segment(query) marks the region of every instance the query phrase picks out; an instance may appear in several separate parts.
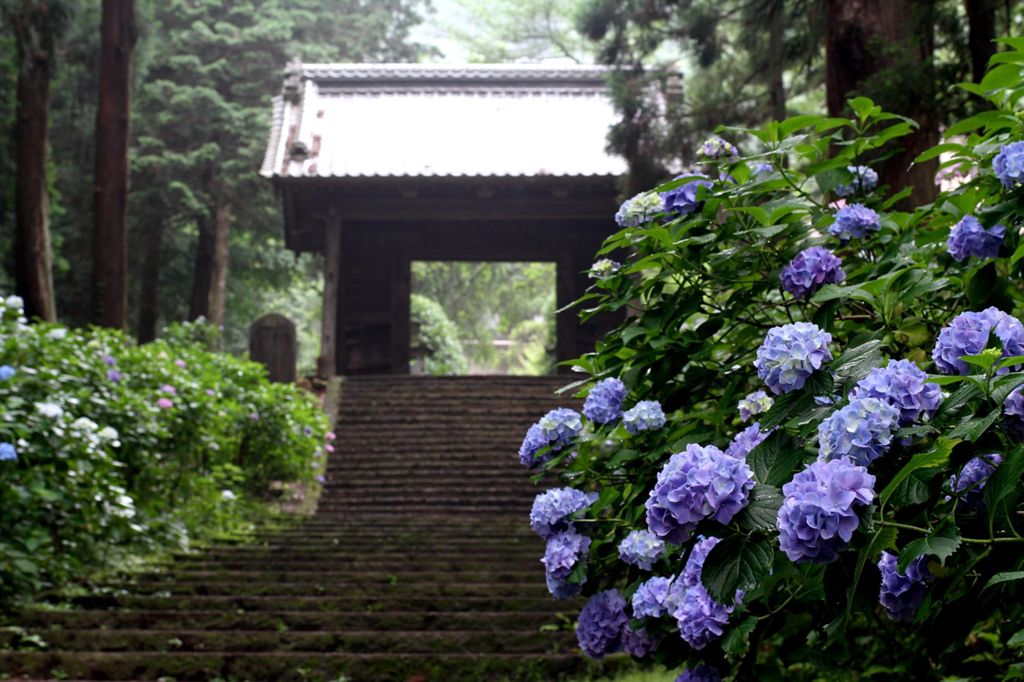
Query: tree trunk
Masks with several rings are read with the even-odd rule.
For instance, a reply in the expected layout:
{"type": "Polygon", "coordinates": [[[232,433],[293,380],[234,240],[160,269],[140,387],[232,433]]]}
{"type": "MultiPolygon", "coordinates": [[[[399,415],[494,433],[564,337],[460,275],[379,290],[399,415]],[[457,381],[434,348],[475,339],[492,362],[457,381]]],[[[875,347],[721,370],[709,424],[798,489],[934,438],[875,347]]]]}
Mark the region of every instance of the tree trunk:
{"type": "Polygon", "coordinates": [[[209,302],[209,320],[211,324],[219,328],[223,328],[228,268],[230,228],[232,213],[232,208],[229,200],[224,197],[219,197],[215,206],[214,225],[215,229],[209,302]]]}
{"type": "Polygon", "coordinates": [[[17,170],[15,189],[15,214],[16,226],[14,247],[16,284],[16,291],[24,300],[26,315],[48,321],[56,321],[53,287],[51,252],[48,218],[47,165],[49,92],[52,64],[50,58],[40,53],[26,58],[17,80],[17,105],[15,131],[17,170]]]}
{"type": "Polygon", "coordinates": [[[193,275],[193,283],[190,297],[189,320],[193,321],[200,317],[208,318],[210,310],[210,294],[212,282],[214,244],[215,234],[212,221],[208,215],[201,215],[197,220],[198,234],[193,275]]]}
{"type": "Polygon", "coordinates": [[[768,79],[769,96],[772,118],[778,122],[786,118],[786,95],[783,76],[784,70],[783,42],[784,36],[784,16],[785,4],[784,0],[770,0],[769,19],[769,30],[768,79]]]}
{"type": "Polygon", "coordinates": [[[973,79],[975,83],[980,82],[986,71],[989,60],[996,50],[996,13],[998,0],[964,0],[965,9],[968,17],[969,43],[973,79]]]}
{"type": "Polygon", "coordinates": [[[131,54],[135,40],[134,0],[103,0],[99,68],[99,99],[96,122],[96,151],[93,193],[94,225],[92,250],[93,264],[93,322],[99,325],[122,329],[126,327],[126,264],[127,260],[125,220],[129,173],[128,156],[131,82],[130,77],[131,54]]]}
{"type": "Polygon", "coordinates": [[[144,236],[139,304],[137,337],[139,344],[151,342],[156,339],[159,314],[159,286],[162,244],[164,225],[162,220],[156,222],[155,228],[144,236]]]}
{"type": "Polygon", "coordinates": [[[921,127],[912,134],[899,139],[892,146],[893,155],[878,166],[880,182],[889,185],[894,192],[911,187],[910,204],[919,205],[932,201],[938,195],[934,179],[938,160],[912,166],[915,157],[938,141],[938,115],[935,109],[934,82],[931,64],[933,45],[933,0],[826,0],[827,18],[826,55],[826,88],[828,112],[833,116],[845,115],[847,99],[857,95],[869,96],[885,109],[914,119],[921,127]]]}

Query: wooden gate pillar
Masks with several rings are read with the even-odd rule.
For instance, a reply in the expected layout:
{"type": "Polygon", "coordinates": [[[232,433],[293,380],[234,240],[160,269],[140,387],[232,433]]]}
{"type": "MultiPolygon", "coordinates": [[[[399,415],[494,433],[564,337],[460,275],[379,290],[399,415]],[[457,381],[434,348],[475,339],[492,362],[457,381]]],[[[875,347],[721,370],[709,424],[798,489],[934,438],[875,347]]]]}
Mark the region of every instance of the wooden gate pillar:
{"type": "Polygon", "coordinates": [[[320,354],[317,361],[317,371],[320,376],[329,378],[337,374],[339,323],[338,319],[341,257],[341,233],[342,223],[337,213],[332,210],[328,217],[325,234],[324,255],[324,282],[320,354]]]}

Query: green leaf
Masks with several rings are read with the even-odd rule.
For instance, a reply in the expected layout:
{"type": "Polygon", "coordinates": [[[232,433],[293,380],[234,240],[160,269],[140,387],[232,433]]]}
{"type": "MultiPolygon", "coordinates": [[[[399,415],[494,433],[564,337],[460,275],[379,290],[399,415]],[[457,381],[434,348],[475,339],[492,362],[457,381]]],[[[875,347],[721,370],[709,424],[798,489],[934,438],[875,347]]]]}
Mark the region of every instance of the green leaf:
{"type": "Polygon", "coordinates": [[[964,145],[955,143],[942,143],[934,146],[922,153],[914,159],[914,163],[922,163],[937,157],[944,153],[953,151],[964,152],[968,153],[972,151],[964,145]]]}
{"type": "Polygon", "coordinates": [[[740,529],[747,531],[771,530],[775,528],[779,509],[783,502],[783,497],[778,487],[756,483],[750,492],[747,506],[737,515],[735,521],[740,529]]]}
{"type": "Polygon", "coordinates": [[[1016,648],[1024,647],[1024,628],[1014,634],[1007,642],[1007,646],[1011,647],[1016,648]]]}
{"type": "Polygon", "coordinates": [[[1020,65],[1010,64],[1003,64],[989,70],[979,84],[984,91],[989,92],[1017,85],[1022,79],[1022,70],[1020,65]]]}
{"type": "Polygon", "coordinates": [[[866,121],[869,116],[881,111],[872,100],[866,97],[857,97],[847,101],[853,111],[862,122],[866,121]]]}
{"type": "Polygon", "coordinates": [[[729,629],[722,639],[722,649],[728,655],[734,657],[742,656],[747,650],[749,646],[749,635],[755,630],[758,623],[757,617],[753,616],[749,616],[729,629]]]}
{"type": "Polygon", "coordinates": [[[880,505],[883,508],[902,482],[917,470],[941,466],[947,462],[953,449],[960,441],[946,437],[940,437],[932,449],[927,452],[914,455],[908,463],[899,471],[882,491],[879,497],[880,505]]]}
{"type": "Polygon", "coordinates": [[[948,518],[943,521],[927,536],[908,543],[900,553],[897,568],[901,573],[915,559],[920,556],[927,555],[935,556],[942,563],[957,550],[961,543],[960,533],[953,520],[948,518]]]}
{"type": "Polygon", "coordinates": [[[712,598],[724,605],[734,604],[736,590],[749,591],[755,587],[762,578],[769,574],[774,554],[774,545],[767,537],[759,535],[754,537],[744,536],[731,536],[720,541],[711,551],[706,558],[702,572],[702,581],[712,598]]]}
{"type": "Polygon", "coordinates": [[[967,420],[957,426],[948,433],[948,438],[959,439],[969,442],[974,442],[980,438],[984,433],[1000,416],[1002,412],[1002,407],[997,407],[987,415],[982,417],[975,417],[967,420]]]}
{"type": "Polygon", "coordinates": [[[1012,517],[1016,502],[1020,494],[1020,479],[1024,469],[1024,446],[1019,446],[1005,456],[1004,460],[986,482],[983,492],[983,496],[988,514],[990,525],[994,524],[997,519],[1005,519],[1007,524],[1012,524],[1012,517]]]}
{"type": "Polygon", "coordinates": [[[837,375],[847,378],[860,378],[872,369],[881,365],[882,361],[881,348],[881,341],[873,340],[844,351],[831,365],[837,375]]]}
{"type": "Polygon", "coordinates": [[[984,589],[986,589],[1002,583],[1010,582],[1024,579],[1024,571],[1015,571],[1011,572],[1001,572],[992,576],[986,584],[984,589]]]}
{"type": "Polygon", "coordinates": [[[881,527],[875,533],[866,549],[860,553],[851,584],[847,591],[847,600],[844,620],[848,621],[851,613],[855,595],[864,567],[869,560],[873,561],[886,549],[894,549],[897,537],[897,529],[890,527],[881,527]]]}
{"type": "Polygon", "coordinates": [[[790,480],[794,470],[803,457],[803,452],[795,445],[790,437],[783,431],[777,430],[750,452],[746,459],[753,472],[757,483],[766,487],[778,487],[790,480]]]}

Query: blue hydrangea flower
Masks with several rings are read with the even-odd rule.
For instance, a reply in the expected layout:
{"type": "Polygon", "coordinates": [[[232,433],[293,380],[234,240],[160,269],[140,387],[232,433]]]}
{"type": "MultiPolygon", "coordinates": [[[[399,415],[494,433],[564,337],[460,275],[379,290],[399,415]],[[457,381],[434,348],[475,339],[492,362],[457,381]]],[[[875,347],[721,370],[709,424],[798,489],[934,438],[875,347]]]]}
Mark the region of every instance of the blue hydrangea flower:
{"type": "Polygon", "coordinates": [[[689,444],[685,451],[673,455],[660,472],[646,502],[648,528],[657,536],[669,542],[678,543],[686,540],[696,524],[705,519],[711,519],[726,525],[748,502],[749,492],[754,484],[752,471],[743,460],[728,456],[717,447],[689,444]]]}
{"type": "Polygon", "coordinates": [[[550,459],[551,454],[538,460],[536,456],[539,451],[545,447],[550,447],[552,451],[560,450],[582,431],[582,422],[580,414],[568,408],[558,408],[549,412],[536,423],[529,428],[519,451],[520,463],[526,466],[532,466],[550,459]]]}
{"type": "Polygon", "coordinates": [[[878,176],[876,172],[869,167],[861,165],[862,166],[848,166],[847,169],[854,177],[848,185],[840,185],[836,187],[834,191],[837,196],[844,197],[859,193],[866,193],[876,189],[878,182],[878,176]]]}
{"type": "Polygon", "coordinates": [[[624,426],[628,432],[635,435],[643,431],[660,429],[666,422],[666,418],[659,402],[651,400],[639,401],[634,407],[624,413],[622,417],[624,426]]]}
{"type": "MultiPolygon", "coordinates": [[[[719,538],[703,538],[695,544],[681,575],[673,582],[668,601],[671,614],[677,621],[681,636],[692,648],[699,650],[722,635],[736,604],[726,606],[714,600],[704,587],[701,576],[704,563],[712,548],[719,542],[719,538]]],[[[738,590],[735,595],[735,603],[739,602],[744,594],[738,590]]]]}
{"type": "Polygon", "coordinates": [[[730,158],[735,158],[739,155],[737,148],[733,145],[720,137],[714,136],[704,141],[700,149],[700,154],[711,159],[730,158]]]}
{"type": "Polygon", "coordinates": [[[608,378],[598,382],[590,390],[583,406],[583,414],[594,423],[604,424],[616,421],[622,414],[622,407],[627,394],[626,386],[619,378],[608,378]]]}
{"type": "Polygon", "coordinates": [[[884,368],[875,368],[864,378],[857,383],[850,394],[850,399],[875,398],[885,401],[900,411],[899,425],[904,427],[925,417],[929,417],[936,412],[942,399],[941,389],[937,384],[927,382],[927,374],[910,360],[890,360],[884,368]]]}
{"type": "Polygon", "coordinates": [[[1003,146],[993,161],[993,170],[1005,189],[1011,189],[1024,183],[1024,141],[1003,146]]]}
{"type": "Polygon", "coordinates": [[[753,416],[765,412],[771,408],[774,403],[774,399],[768,396],[762,389],[749,394],[739,401],[737,405],[741,421],[746,422],[753,416]]]}
{"type": "Polygon", "coordinates": [[[826,283],[839,284],[845,280],[846,274],[842,267],[842,261],[828,249],[820,246],[814,246],[801,251],[781,271],[780,278],[783,289],[800,299],[808,298],[826,283]]]}
{"type": "Polygon", "coordinates": [[[712,184],[703,174],[695,173],[677,176],[678,178],[698,176],[703,179],[693,180],[661,194],[666,213],[678,215],[685,215],[693,212],[698,209],[701,203],[697,197],[699,187],[711,188],[712,184]]]}
{"type": "Polygon", "coordinates": [[[983,491],[988,479],[1003,461],[1001,455],[994,453],[972,458],[963,467],[959,473],[952,476],[949,481],[950,488],[959,499],[959,504],[971,509],[979,510],[984,508],[984,502],[983,491]]]}
{"type": "Polygon", "coordinates": [[[569,529],[548,538],[544,555],[541,561],[545,565],[547,583],[550,591],[555,598],[563,598],[574,596],[579,593],[582,585],[565,582],[576,567],[586,556],[589,550],[591,542],[589,537],[578,534],[575,530],[569,529]]]}
{"type": "Polygon", "coordinates": [[[1005,416],[1004,422],[1007,426],[1012,436],[1018,439],[1024,437],[1024,386],[1014,389],[1005,399],[1003,408],[1005,416]]]}
{"type": "Polygon", "coordinates": [[[622,635],[624,628],[628,627],[629,618],[626,612],[626,601],[618,590],[612,589],[595,594],[582,609],[578,617],[577,636],[579,645],[584,654],[591,658],[598,658],[619,651],[622,645],[622,635]]]}
{"type": "Polygon", "coordinates": [[[772,430],[766,431],[761,431],[759,422],[755,422],[735,436],[725,451],[725,454],[731,457],[742,459],[746,457],[755,447],[761,443],[771,434],[772,430]]]}
{"type": "Polygon", "coordinates": [[[0,461],[13,461],[17,459],[17,451],[13,444],[5,442],[0,444],[0,461]]]}
{"type": "Polygon", "coordinates": [[[771,163],[765,162],[759,162],[754,167],[752,171],[752,179],[757,179],[758,176],[770,174],[775,170],[771,163]]]}
{"type": "Polygon", "coordinates": [[[881,582],[879,600],[890,620],[907,622],[913,619],[925,596],[927,582],[933,577],[928,568],[926,557],[922,556],[916,558],[907,566],[903,574],[897,570],[898,559],[896,555],[884,550],[877,565],[881,574],[881,582]]]}
{"type": "Polygon", "coordinates": [[[818,425],[819,459],[832,460],[848,457],[855,464],[867,466],[887,451],[891,443],[892,436],[899,426],[900,411],[889,403],[875,398],[860,398],[851,400],[849,404],[834,412],[818,425]]]}
{"type": "Polygon", "coordinates": [[[109,354],[104,354],[101,359],[104,364],[111,367],[116,365],[117,361],[115,357],[109,354]]]}
{"type": "Polygon", "coordinates": [[[615,221],[621,227],[638,227],[651,221],[657,215],[665,211],[666,209],[661,196],[654,192],[643,192],[623,202],[615,215],[615,221]]]}
{"type": "MultiPolygon", "coordinates": [[[[932,353],[932,357],[939,371],[948,374],[970,374],[970,366],[962,360],[961,356],[980,354],[988,344],[991,333],[1001,342],[1003,349],[1002,357],[1024,355],[1024,325],[1018,320],[994,307],[990,307],[980,312],[964,312],[954,318],[949,325],[941,330],[932,353]]],[[[997,373],[1003,374],[1010,370],[1005,367],[997,373]]]]}
{"type": "Polygon", "coordinates": [[[956,260],[961,263],[971,256],[982,259],[998,257],[1000,248],[1005,237],[1006,229],[1004,225],[997,224],[987,230],[983,227],[976,217],[966,214],[951,230],[947,242],[948,253],[956,260]]]}
{"type": "Polygon", "coordinates": [[[833,358],[829,349],[831,335],[812,323],[798,322],[770,329],[758,351],[754,366],[770,390],[777,395],[802,388],[811,374],[833,358]]]}
{"type": "Polygon", "coordinates": [[[652,569],[653,562],[660,558],[665,552],[665,543],[650,531],[644,530],[634,530],[629,533],[618,546],[620,558],[627,563],[648,571],[652,569]]]}
{"type": "Polygon", "coordinates": [[[621,642],[623,651],[638,659],[646,657],[656,651],[660,642],[660,638],[655,638],[642,627],[637,630],[633,630],[628,623],[623,627],[621,642]]]}
{"type": "Polygon", "coordinates": [[[8,365],[2,365],[0,368],[0,381],[7,381],[16,374],[16,370],[12,367],[8,365]]]}
{"type": "Polygon", "coordinates": [[[871,231],[877,231],[881,229],[880,217],[877,212],[861,204],[853,203],[840,208],[835,214],[833,223],[829,228],[829,233],[844,241],[854,238],[863,238],[871,231]]]}
{"type": "Polygon", "coordinates": [[[875,477],[869,474],[866,469],[845,459],[814,461],[783,487],[784,500],[777,516],[781,550],[794,562],[828,563],[836,559],[839,551],[846,547],[860,522],[854,509],[854,505],[868,505],[873,501],[875,477]]]}
{"type": "Polygon", "coordinates": [[[594,279],[604,279],[616,273],[621,268],[621,264],[613,260],[607,258],[603,258],[594,262],[591,267],[589,272],[589,276],[594,279]]]}
{"type": "Polygon", "coordinates": [[[589,493],[569,487],[550,489],[536,496],[530,514],[530,523],[533,530],[541,537],[546,539],[569,528],[573,515],[584,510],[598,499],[598,493],[589,493]]]}
{"type": "Polygon", "coordinates": [[[691,669],[687,668],[676,678],[675,682],[721,682],[721,675],[716,669],[704,664],[700,664],[691,669]]]}
{"type": "Polygon", "coordinates": [[[664,577],[653,577],[639,585],[632,598],[632,607],[634,616],[638,618],[648,617],[657,618],[665,615],[668,611],[668,600],[673,579],[664,577]]]}

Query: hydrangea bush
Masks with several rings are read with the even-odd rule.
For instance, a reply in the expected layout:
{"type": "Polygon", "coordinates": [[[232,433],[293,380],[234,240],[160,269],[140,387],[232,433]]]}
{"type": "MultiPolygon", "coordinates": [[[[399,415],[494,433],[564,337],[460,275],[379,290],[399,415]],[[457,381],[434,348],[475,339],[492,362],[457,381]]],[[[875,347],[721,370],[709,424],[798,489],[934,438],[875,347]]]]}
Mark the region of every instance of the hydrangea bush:
{"type": "Polygon", "coordinates": [[[860,98],[849,101],[852,119],[799,116],[755,130],[726,129],[699,154],[704,164],[642,196],[661,196],[662,209],[610,237],[595,258],[614,258],[620,266],[598,279],[580,303],[583,318],[610,312],[635,311],[573,366],[591,378],[583,383],[584,414],[563,439],[527,438],[537,481],[555,478],[595,498],[572,516],[572,532],[591,540],[561,580],[585,600],[576,631],[584,654],[597,657],[620,651],[660,662],[686,680],[1021,679],[1024,642],[1024,508],[1020,481],[1024,468],[1024,303],[1024,192],[1023,39],[1005,39],[1008,46],[982,84],[963,86],[992,107],[948,128],[946,142],[920,155],[965,178],[931,205],[909,206],[909,191],[881,185],[877,168],[915,124],[860,98]],[[642,631],[643,646],[627,643],[642,631]]]}
{"type": "Polygon", "coordinates": [[[0,368],[0,414],[0,562],[0,599],[29,596],[37,589],[62,582],[116,558],[120,551],[147,551],[163,545],[184,546],[194,535],[237,525],[260,499],[269,498],[277,481],[300,481],[312,484],[330,446],[325,418],[315,399],[291,385],[270,384],[261,365],[208,351],[199,340],[209,336],[209,327],[199,324],[178,325],[167,330],[164,339],[141,347],[132,343],[121,333],[98,329],[72,330],[50,324],[26,324],[18,297],[0,298],[0,368]]]}

